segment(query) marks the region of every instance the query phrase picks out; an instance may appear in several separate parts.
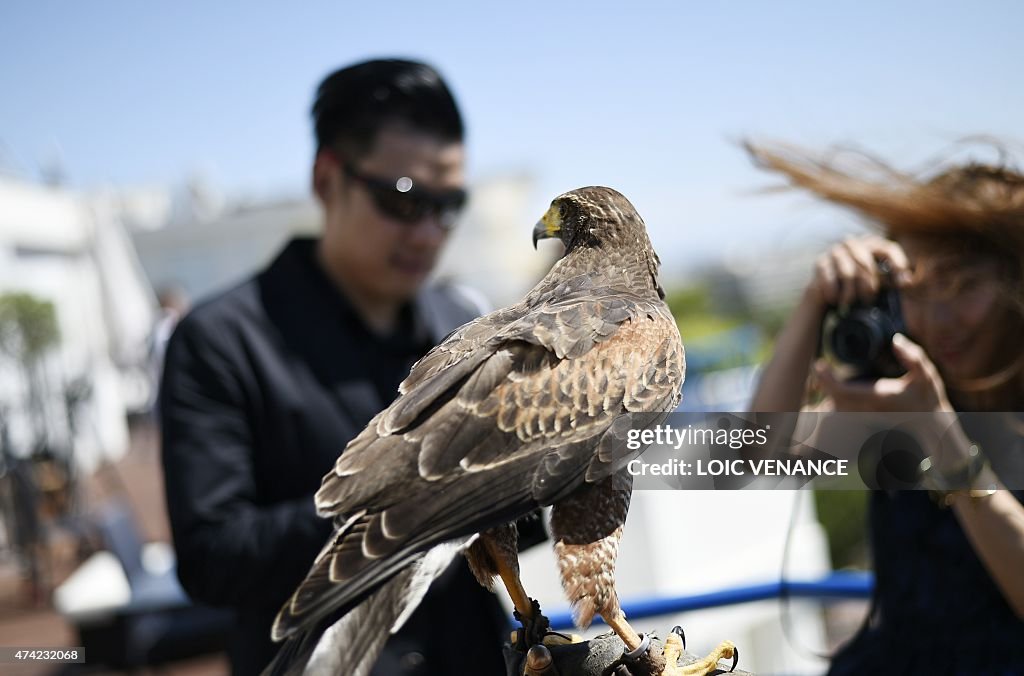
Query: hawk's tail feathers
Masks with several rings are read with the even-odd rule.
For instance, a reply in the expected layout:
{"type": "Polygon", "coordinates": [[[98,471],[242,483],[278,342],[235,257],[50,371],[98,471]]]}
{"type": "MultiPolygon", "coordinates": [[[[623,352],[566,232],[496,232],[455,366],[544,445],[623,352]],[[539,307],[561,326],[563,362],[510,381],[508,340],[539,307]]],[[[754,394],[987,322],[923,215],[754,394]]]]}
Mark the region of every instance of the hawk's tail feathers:
{"type": "Polygon", "coordinates": [[[400,629],[419,605],[432,582],[444,572],[454,559],[476,539],[476,534],[438,545],[417,557],[412,563],[377,589],[365,600],[324,631],[314,631],[289,637],[263,676],[333,676],[340,674],[355,676],[368,676],[388,638],[400,629]]]}
{"type": "Polygon", "coordinates": [[[329,617],[337,618],[352,610],[378,588],[411,564],[417,556],[443,542],[461,541],[477,532],[511,520],[535,507],[537,502],[518,478],[521,473],[481,473],[470,474],[457,491],[438,489],[411,491],[405,497],[409,504],[403,509],[358,512],[341,525],[320,554],[306,578],[278,613],[273,625],[272,638],[278,642],[315,625],[329,617]]]}
{"type": "Polygon", "coordinates": [[[271,637],[275,642],[289,639],[312,621],[321,618],[309,616],[317,614],[303,602],[308,593],[303,594],[309,583],[309,579],[319,572],[323,576],[325,567],[330,565],[329,556],[337,544],[346,538],[366,518],[366,511],[362,510],[351,516],[333,533],[317,556],[307,577],[276,615],[271,632],[271,637]]]}

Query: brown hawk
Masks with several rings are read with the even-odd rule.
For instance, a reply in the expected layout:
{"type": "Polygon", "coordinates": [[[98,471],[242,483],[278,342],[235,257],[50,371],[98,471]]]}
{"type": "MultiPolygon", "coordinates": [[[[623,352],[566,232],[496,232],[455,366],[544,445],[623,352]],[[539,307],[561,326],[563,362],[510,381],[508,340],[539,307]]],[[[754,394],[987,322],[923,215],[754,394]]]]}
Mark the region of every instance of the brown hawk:
{"type": "Polygon", "coordinates": [[[624,620],[615,588],[614,569],[631,489],[621,470],[638,451],[626,454],[621,441],[633,414],[667,415],[679,403],[685,367],[683,344],[658,282],[659,261],[639,215],[625,197],[608,187],[585,187],[557,197],[534,231],[534,239],[559,237],[566,253],[521,302],[461,326],[413,366],[396,400],[349,443],[315,497],[319,514],[335,520],[336,529],[305,580],[275,618],[273,639],[287,639],[333,615],[346,615],[326,633],[312,659],[320,672],[366,674],[385,640],[415,608],[430,582],[460,550],[464,552],[476,577],[487,587],[500,575],[527,630],[520,635],[527,641],[540,640],[546,628],[537,604],[528,597],[519,579],[514,520],[540,507],[552,505],[551,527],[561,580],[581,627],[600,614],[652,673],[659,673],[665,659],[645,652],[647,644],[624,620]]]}

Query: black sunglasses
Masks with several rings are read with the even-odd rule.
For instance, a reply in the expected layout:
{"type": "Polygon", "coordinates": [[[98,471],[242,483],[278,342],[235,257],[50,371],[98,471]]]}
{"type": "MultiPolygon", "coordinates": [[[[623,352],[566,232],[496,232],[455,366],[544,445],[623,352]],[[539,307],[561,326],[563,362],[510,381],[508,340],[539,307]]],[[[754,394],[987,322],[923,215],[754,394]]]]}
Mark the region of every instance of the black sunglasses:
{"type": "Polygon", "coordinates": [[[396,180],[382,178],[362,173],[346,161],[342,161],[341,165],[346,176],[360,182],[366,187],[376,206],[381,212],[406,224],[414,224],[429,216],[436,215],[442,228],[450,229],[467,201],[468,195],[465,189],[455,189],[444,191],[433,191],[414,186],[413,180],[408,177],[401,177],[396,180]]]}

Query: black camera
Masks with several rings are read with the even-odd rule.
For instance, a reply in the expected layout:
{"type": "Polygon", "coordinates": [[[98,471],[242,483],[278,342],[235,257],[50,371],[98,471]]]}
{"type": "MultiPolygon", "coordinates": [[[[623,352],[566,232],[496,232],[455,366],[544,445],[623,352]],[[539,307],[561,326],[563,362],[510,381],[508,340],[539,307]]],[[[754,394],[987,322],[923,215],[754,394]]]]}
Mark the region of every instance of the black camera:
{"type": "Polygon", "coordinates": [[[822,350],[825,355],[841,365],[850,379],[863,380],[898,377],[904,374],[905,370],[896,357],[892,348],[893,334],[906,332],[900,305],[899,294],[892,283],[888,268],[883,262],[880,266],[883,279],[882,289],[871,304],[854,304],[843,310],[833,308],[826,314],[822,329],[822,350]]]}

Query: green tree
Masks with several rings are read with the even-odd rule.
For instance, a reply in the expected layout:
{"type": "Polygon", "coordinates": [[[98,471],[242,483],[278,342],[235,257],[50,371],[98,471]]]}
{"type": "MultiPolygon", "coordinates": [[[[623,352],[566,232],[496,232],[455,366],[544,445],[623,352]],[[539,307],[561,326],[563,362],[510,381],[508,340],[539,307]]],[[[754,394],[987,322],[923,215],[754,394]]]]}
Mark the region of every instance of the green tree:
{"type": "Polygon", "coordinates": [[[43,370],[43,362],[47,352],[59,343],[60,336],[54,304],[26,293],[10,293],[0,295],[0,350],[20,366],[26,386],[30,413],[39,440],[46,438],[46,425],[45,406],[47,386],[43,370]]]}

